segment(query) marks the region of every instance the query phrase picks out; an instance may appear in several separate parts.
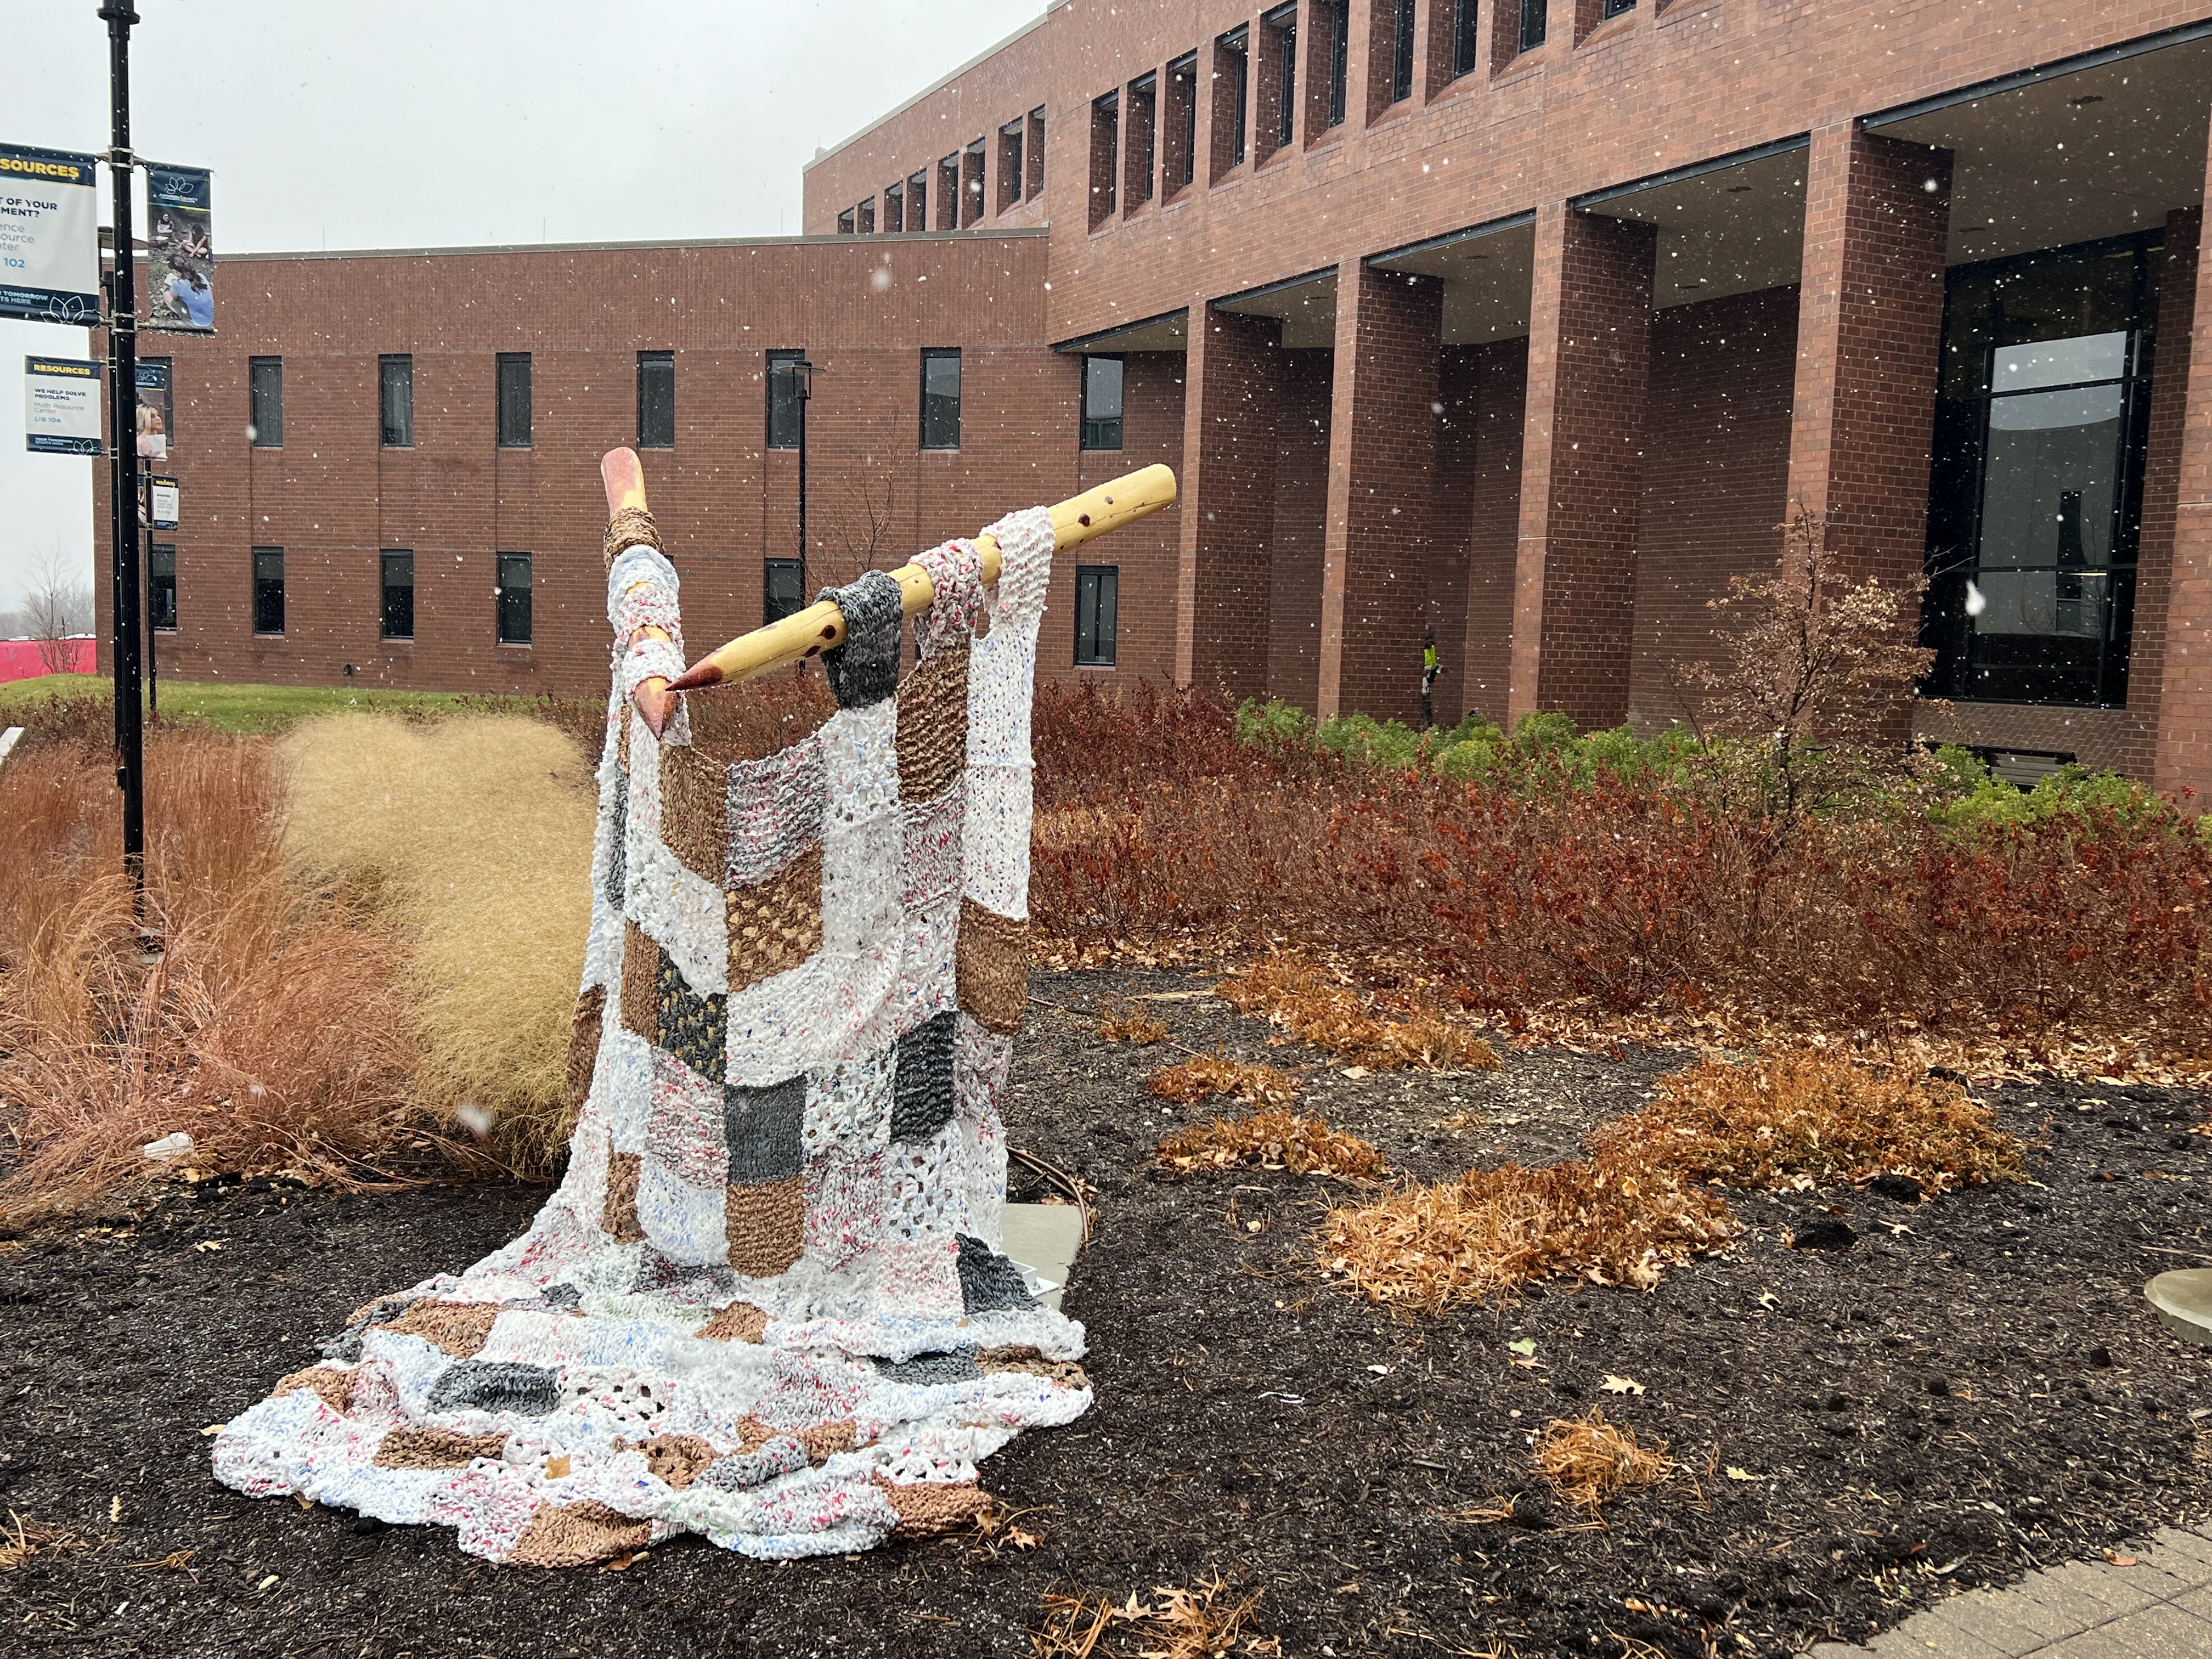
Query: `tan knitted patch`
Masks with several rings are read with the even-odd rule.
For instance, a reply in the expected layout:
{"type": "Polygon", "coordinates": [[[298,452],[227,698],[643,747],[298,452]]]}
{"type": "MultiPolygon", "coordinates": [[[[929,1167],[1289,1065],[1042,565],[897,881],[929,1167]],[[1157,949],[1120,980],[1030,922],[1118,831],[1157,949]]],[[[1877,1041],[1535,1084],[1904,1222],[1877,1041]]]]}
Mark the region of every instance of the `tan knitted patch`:
{"type": "Polygon", "coordinates": [[[1027,1003],[1028,923],[1005,917],[969,898],[963,897],[956,954],[957,1004],[989,1030],[1008,1035],[1019,1029],[1027,1003]]]}
{"type": "Polygon", "coordinates": [[[738,1450],[739,1454],[749,1454],[757,1450],[777,1435],[775,1431],[755,1416],[748,1415],[738,1421],[736,1427],[740,1437],[738,1450]]]}
{"type": "Polygon", "coordinates": [[[695,1334],[701,1339],[726,1342],[735,1340],[755,1344],[761,1341],[769,1316],[766,1311],[749,1303],[737,1300],[718,1310],[695,1334]]]}
{"type": "Polygon", "coordinates": [[[811,1463],[820,1464],[835,1454],[854,1450],[857,1445],[857,1425],[854,1419],[847,1419],[823,1424],[800,1431],[796,1437],[805,1449],[811,1463]]]}
{"type": "Polygon", "coordinates": [[[650,1541],[651,1526],[592,1500],[565,1505],[540,1504],[518,1539],[508,1561],[513,1565],[548,1567],[574,1567],[608,1560],[645,1547],[650,1541]]]}
{"type": "Polygon", "coordinates": [[[412,1304],[403,1315],[381,1328],[387,1332],[420,1336],[456,1358],[472,1358],[484,1346],[500,1310],[495,1304],[447,1303],[426,1298],[412,1304]]]}
{"type": "Polygon", "coordinates": [[[640,1242],[645,1236],[638,1214],[637,1198],[641,1162],[640,1154],[610,1152],[601,1227],[616,1243],[640,1242]]]}
{"type": "Polygon", "coordinates": [[[720,887],[725,877],[728,832],[726,804],[727,768],[695,747],[664,747],[661,752],[662,839],[681,864],[711,884],[720,887]]]}
{"type": "Polygon", "coordinates": [[[799,1258],[804,1232],[805,1179],[802,1176],[757,1187],[730,1186],[726,1192],[726,1226],[730,1267],[740,1275],[764,1278],[777,1275],[799,1258]]]}
{"type": "Polygon", "coordinates": [[[503,1432],[471,1436],[428,1425],[410,1425],[393,1429],[384,1437],[373,1460],[375,1468],[428,1469],[464,1468],[477,1458],[497,1459],[508,1438],[503,1432]]]}
{"type": "Polygon", "coordinates": [[[729,947],[728,979],[732,994],[799,965],[822,947],[822,853],[817,846],[763,883],[728,890],[726,898],[729,947]]]}
{"type": "Polygon", "coordinates": [[[271,1391],[270,1398],[278,1398],[301,1388],[313,1392],[328,1407],[343,1416],[349,1409],[356,1373],[316,1365],[283,1377],[271,1391]]]}
{"type": "Polygon", "coordinates": [[[621,986],[621,1013],[623,1028],[657,1044],[659,1041],[659,980],[662,955],[660,946],[632,921],[625,921],[621,986]]]}
{"type": "Polygon", "coordinates": [[[572,1028],[565,1074],[565,1101],[571,1120],[580,1114],[588,1097],[604,1031],[603,1016],[606,997],[605,987],[595,985],[583,990],[572,1017],[572,1028]]]}
{"type": "Polygon", "coordinates": [[[682,1490],[694,1482],[715,1459],[717,1455],[708,1442],[694,1435],[661,1434],[641,1443],[638,1448],[647,1455],[648,1471],[674,1489],[682,1490]]]}
{"type": "Polygon", "coordinates": [[[1034,1346],[1018,1345],[984,1350],[976,1356],[976,1366],[985,1373],[1018,1372],[1038,1376],[1062,1388],[1076,1390],[1089,1389],[1088,1377],[1078,1364],[1048,1360],[1034,1346]]]}
{"type": "Polygon", "coordinates": [[[899,686],[896,740],[901,798],[908,801],[932,800],[942,794],[966,764],[969,650],[965,644],[945,649],[920,664],[899,686]]]}
{"type": "Polygon", "coordinates": [[[901,1516],[895,1534],[904,1536],[927,1535],[948,1531],[969,1522],[990,1505],[990,1497],[975,1482],[895,1484],[878,1473],[872,1478],[901,1516]]]}

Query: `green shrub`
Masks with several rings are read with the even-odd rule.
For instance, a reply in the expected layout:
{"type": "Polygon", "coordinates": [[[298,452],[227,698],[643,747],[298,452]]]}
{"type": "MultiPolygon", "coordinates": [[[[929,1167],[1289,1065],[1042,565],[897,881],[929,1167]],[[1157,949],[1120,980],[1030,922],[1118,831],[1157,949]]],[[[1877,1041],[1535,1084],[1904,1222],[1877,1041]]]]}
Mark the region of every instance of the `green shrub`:
{"type": "Polygon", "coordinates": [[[1315,725],[1312,716],[1296,705],[1272,698],[1263,701],[1249,697],[1238,705],[1235,715],[1236,737],[1240,744],[1278,752],[1287,748],[1303,746],[1311,741],[1315,725]]]}

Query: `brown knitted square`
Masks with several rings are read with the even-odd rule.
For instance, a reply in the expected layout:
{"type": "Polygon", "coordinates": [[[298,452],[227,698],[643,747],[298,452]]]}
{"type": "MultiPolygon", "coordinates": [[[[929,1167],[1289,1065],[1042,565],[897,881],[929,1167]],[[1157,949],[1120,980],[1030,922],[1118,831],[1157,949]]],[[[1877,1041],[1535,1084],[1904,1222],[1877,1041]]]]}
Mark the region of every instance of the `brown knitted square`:
{"type": "Polygon", "coordinates": [[[651,1537],[651,1526],[595,1501],[587,1500],[563,1506],[542,1503],[520,1535],[508,1559],[511,1565],[547,1567],[575,1567],[608,1560],[646,1547],[651,1537]]]}
{"type": "Polygon", "coordinates": [[[426,1298],[412,1304],[404,1313],[382,1328],[388,1332],[421,1336],[455,1358],[472,1358],[482,1349],[488,1340],[500,1310],[496,1304],[448,1303],[426,1298]]]}
{"type": "Polygon", "coordinates": [[[727,855],[726,795],[728,768],[692,746],[664,747],[660,754],[661,838],[684,866],[718,887],[723,884],[727,855]]]}
{"type": "Polygon", "coordinates": [[[924,1482],[896,1485],[878,1471],[872,1479],[901,1516],[894,1532],[900,1536],[918,1536],[945,1532],[963,1525],[989,1506],[991,1499],[975,1482],[924,1482]]]}
{"type": "Polygon", "coordinates": [[[645,1440],[636,1448],[647,1455],[648,1472],[677,1490],[690,1486],[715,1460],[717,1455],[709,1443],[696,1436],[680,1434],[659,1434],[645,1440]]]}
{"type": "Polygon", "coordinates": [[[315,1393],[324,1404],[342,1415],[349,1410],[356,1372],[350,1370],[342,1370],[325,1366],[315,1366],[285,1376],[272,1389],[270,1398],[278,1398],[301,1388],[315,1393]]]}
{"type": "Polygon", "coordinates": [[[857,1425],[854,1419],[848,1418],[817,1425],[800,1431],[797,1437],[812,1464],[820,1464],[834,1455],[854,1449],[858,1443],[857,1425]]]}
{"type": "Polygon", "coordinates": [[[1018,1030],[1026,1008],[1029,923],[1006,918],[963,896],[956,951],[957,1005],[990,1030],[1008,1035],[1018,1030]]]}
{"type": "Polygon", "coordinates": [[[780,1273],[799,1259],[804,1237],[805,1179],[802,1176],[763,1186],[727,1188],[726,1194],[726,1223],[730,1267],[740,1275],[766,1278],[780,1273]]]}
{"type": "Polygon", "coordinates": [[[638,1214],[637,1200],[641,1160],[640,1154],[610,1152],[600,1227],[617,1243],[641,1242],[645,1237],[638,1214]]]}
{"type": "Polygon", "coordinates": [[[817,846],[763,883],[728,890],[726,896],[729,946],[728,983],[732,994],[796,967],[821,949],[823,939],[822,901],[822,852],[817,846]]]}
{"type": "Polygon", "coordinates": [[[623,1028],[657,1045],[659,1042],[659,983],[662,953],[660,946],[632,921],[625,921],[620,995],[623,1028]]]}
{"type": "Polygon", "coordinates": [[[759,1343],[763,1339],[769,1316],[764,1310],[744,1301],[734,1301],[718,1310],[694,1335],[703,1340],[759,1343]]]}
{"type": "Polygon", "coordinates": [[[580,1112],[588,1097],[604,1031],[603,1016],[607,994],[604,986],[593,985],[583,990],[572,1017],[572,1028],[565,1074],[565,1103],[571,1121],[580,1112]]]}
{"type": "Polygon", "coordinates": [[[377,1468],[428,1469],[464,1468],[477,1458],[498,1459],[508,1437],[500,1432],[472,1436],[429,1425],[404,1425],[390,1431],[380,1443],[372,1463],[377,1468]]]}
{"type": "Polygon", "coordinates": [[[921,663],[902,684],[897,693],[896,752],[902,799],[908,801],[933,800],[946,789],[965,765],[970,651],[965,643],[942,651],[921,663]]]}

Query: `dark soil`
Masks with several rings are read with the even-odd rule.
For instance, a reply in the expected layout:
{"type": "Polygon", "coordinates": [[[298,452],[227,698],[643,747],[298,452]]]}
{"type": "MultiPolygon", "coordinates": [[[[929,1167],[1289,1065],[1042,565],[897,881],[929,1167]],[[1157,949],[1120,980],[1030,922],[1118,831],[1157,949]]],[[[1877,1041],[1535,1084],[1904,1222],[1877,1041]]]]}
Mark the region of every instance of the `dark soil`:
{"type": "MultiPolygon", "coordinates": [[[[1858,1192],[1734,1198],[1752,1231],[1729,1255],[1678,1271],[1656,1292],[1557,1289],[1499,1308],[1402,1324],[1314,1275],[1310,1231],[1331,1190],[1276,1173],[1168,1182],[1148,1164],[1158,1133],[1206,1109],[1161,1107],[1140,1085],[1175,1050],[1100,1042],[1087,1010],[1102,1000],[1203,981],[1103,972],[1041,976],[1007,1109],[1013,1139],[1095,1185],[1100,1232],[1077,1269],[1066,1306],[1089,1325],[1097,1407],[1073,1429],[1029,1436],[986,1465],[986,1480],[1042,1541],[1027,1552],[962,1536],[892,1546],[867,1557],[769,1567],[686,1539],[618,1573],[504,1571],[461,1555],[446,1529],[382,1528],[345,1513],[240,1498],[211,1482],[202,1431],[258,1397],[367,1296],[468,1261],[523,1227],[543,1190],[488,1186],[351,1198],[246,1183],[0,1249],[0,1507],[82,1535],[0,1575],[0,1649],[11,1653],[321,1656],[1028,1655],[1044,1596],[1079,1587],[1121,1599],[1216,1574],[1263,1597],[1260,1626],[1296,1656],[1512,1650],[1526,1656],[1795,1652],[1826,1636],[1860,1639],[1958,1587],[1996,1582],[2212,1510],[2209,1358],[2162,1332],[2140,1295],[2153,1272],[2212,1261],[2212,1140],[2180,1133],[2201,1111],[2197,1095],[2042,1082],[1998,1096],[2006,1126],[2037,1142],[2031,1184],[1911,1203],[1858,1192]],[[1528,1436],[1592,1405],[1669,1447],[1681,1468],[1587,1525],[1532,1474],[1528,1436]],[[1824,1218],[1848,1224],[1850,1249],[1784,1249],[1781,1239],[1824,1218]],[[1533,1338],[1533,1370],[1507,1346],[1533,1338]]],[[[1210,999],[1150,1004],[1190,1047],[1309,1066],[1308,1106],[1376,1140],[1397,1167],[1433,1179],[1482,1162],[1567,1157],[1585,1127],[1637,1106],[1680,1055],[1514,1052],[1498,1074],[1346,1079],[1210,999]]]]}

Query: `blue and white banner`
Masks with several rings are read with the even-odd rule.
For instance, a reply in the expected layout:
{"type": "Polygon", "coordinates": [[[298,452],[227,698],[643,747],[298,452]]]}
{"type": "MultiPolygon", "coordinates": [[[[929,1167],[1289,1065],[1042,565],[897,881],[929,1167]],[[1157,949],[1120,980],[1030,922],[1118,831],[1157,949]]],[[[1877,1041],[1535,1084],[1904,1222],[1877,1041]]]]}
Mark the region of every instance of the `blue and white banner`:
{"type": "Polygon", "coordinates": [[[210,225],[211,174],[206,170],[147,163],[149,324],[155,329],[210,332],[214,327],[214,258],[210,225]]]}
{"type": "Polygon", "coordinates": [[[104,452],[100,398],[101,365],[97,362],[28,356],[25,360],[25,398],[27,446],[29,452],[100,457],[104,452]]]}
{"type": "Polygon", "coordinates": [[[89,327],[100,321],[98,191],[94,156],[0,144],[0,315],[89,327]]]}

